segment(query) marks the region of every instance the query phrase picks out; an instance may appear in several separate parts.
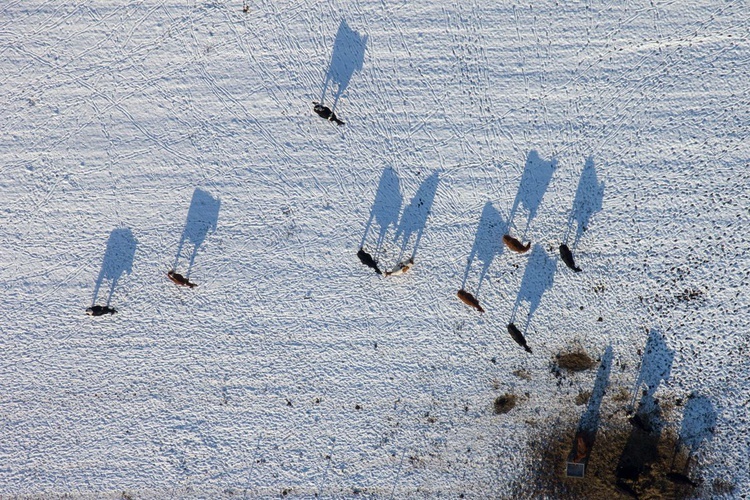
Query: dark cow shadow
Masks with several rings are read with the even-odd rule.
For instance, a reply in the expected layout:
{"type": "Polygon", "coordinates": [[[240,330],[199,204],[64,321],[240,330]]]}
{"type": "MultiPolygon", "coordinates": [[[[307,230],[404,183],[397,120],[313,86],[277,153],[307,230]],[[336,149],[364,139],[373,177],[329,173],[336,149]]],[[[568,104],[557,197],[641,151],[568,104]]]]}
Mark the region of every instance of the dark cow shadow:
{"type": "Polygon", "coordinates": [[[378,227],[378,236],[376,242],[374,253],[376,259],[390,226],[396,228],[398,223],[402,202],[402,195],[400,189],[400,182],[398,176],[391,167],[386,167],[383,172],[380,179],[376,194],[360,245],[363,249],[374,222],[378,227]]]}
{"type": "Polygon", "coordinates": [[[588,402],[587,408],[580,419],[572,449],[568,458],[568,462],[579,463],[586,463],[593,447],[598,429],[600,424],[600,408],[608,385],[611,368],[613,353],[611,345],[606,348],[601,361],[595,382],[594,387],[588,402]]]}
{"type": "Polygon", "coordinates": [[[483,209],[477,229],[472,249],[468,258],[461,289],[465,289],[467,281],[474,259],[479,260],[482,264],[475,295],[478,299],[481,286],[495,257],[503,253],[504,247],[502,240],[502,236],[507,233],[508,225],[491,202],[487,202],[483,209]]]}
{"type": "Polygon", "coordinates": [[[596,213],[602,210],[603,197],[604,193],[604,183],[598,181],[596,169],[592,158],[588,157],[580,177],[572,208],[563,242],[570,247],[575,248],[584,231],[587,230],[591,217],[596,213]],[[575,239],[572,245],[568,245],[569,238],[573,230],[573,226],[576,226],[575,235],[575,239]]]}
{"type": "Polygon", "coordinates": [[[110,305],[116,284],[123,273],[131,274],[137,243],[130,229],[124,228],[118,228],[111,232],[108,240],[102,265],[95,287],[92,303],[92,306],[96,305],[97,298],[101,287],[105,279],[109,282],[109,292],[107,297],[106,306],[110,305]]]}
{"type": "Polygon", "coordinates": [[[354,73],[362,69],[364,61],[365,49],[368,37],[367,35],[361,35],[349,27],[345,20],[342,20],[338,29],[330,62],[322,89],[320,102],[325,104],[325,99],[329,86],[335,85],[335,91],[333,91],[333,101],[331,109],[335,110],[338,100],[347,88],[354,73]]]}
{"type": "Polygon", "coordinates": [[[394,241],[401,239],[401,246],[398,262],[403,262],[405,252],[406,252],[413,235],[415,235],[410,258],[414,259],[432,206],[439,182],[438,172],[435,172],[422,183],[410,203],[404,210],[399,222],[394,241]]]}
{"type": "Polygon", "coordinates": [[[674,351],[667,346],[664,336],[657,329],[652,329],[649,334],[642,358],[639,374],[634,387],[630,408],[632,409],[639,392],[645,384],[646,388],[644,393],[653,397],[660,383],[667,380],[670,376],[671,368],[674,356],[674,351]]]}
{"type": "Polygon", "coordinates": [[[657,389],[662,381],[666,381],[670,376],[674,353],[667,345],[664,337],[657,329],[652,329],[649,333],[642,359],[639,374],[633,390],[633,399],[628,410],[632,414],[630,418],[633,428],[618,462],[615,474],[618,479],[637,482],[640,475],[650,464],[659,459],[658,448],[659,441],[664,425],[661,409],[655,395],[657,389]],[[634,403],[639,394],[641,395],[637,408],[633,411],[634,403]]]}
{"type": "Polygon", "coordinates": [[[689,456],[692,456],[699,448],[703,441],[712,439],[714,433],[717,420],[717,414],[711,401],[708,397],[692,394],[688,398],[685,408],[679,433],[679,443],[687,449],[689,456]]]}
{"type": "Polygon", "coordinates": [[[525,335],[532,317],[539,305],[544,292],[552,287],[554,281],[554,277],[556,266],[556,260],[551,258],[540,244],[534,244],[526,266],[519,291],[511,316],[510,323],[515,323],[515,318],[521,302],[525,301],[529,303],[529,310],[525,325],[521,330],[525,335]]]}
{"type": "Polygon", "coordinates": [[[660,459],[658,448],[660,438],[665,425],[659,403],[652,394],[645,391],[632,418],[638,420],[638,425],[634,425],[626,443],[615,470],[615,476],[620,480],[628,480],[636,483],[643,472],[647,470],[650,464],[660,459]]]}
{"type": "Polygon", "coordinates": [[[525,240],[527,230],[533,218],[535,217],[544,195],[548,187],[557,164],[555,158],[549,161],[541,159],[537,152],[533,150],[528,153],[524,169],[517,193],[510,213],[509,224],[514,227],[516,227],[514,223],[519,206],[523,206],[528,213],[524,229],[520,236],[520,240],[525,240]]]}
{"type": "Polygon", "coordinates": [[[186,221],[178,247],[173,267],[176,271],[179,260],[182,255],[183,248],[186,242],[191,243],[193,247],[188,259],[188,266],[184,277],[189,278],[198,250],[205,240],[209,232],[213,232],[217,226],[220,207],[220,200],[214,198],[208,193],[198,188],[196,188],[193,194],[186,221]]]}

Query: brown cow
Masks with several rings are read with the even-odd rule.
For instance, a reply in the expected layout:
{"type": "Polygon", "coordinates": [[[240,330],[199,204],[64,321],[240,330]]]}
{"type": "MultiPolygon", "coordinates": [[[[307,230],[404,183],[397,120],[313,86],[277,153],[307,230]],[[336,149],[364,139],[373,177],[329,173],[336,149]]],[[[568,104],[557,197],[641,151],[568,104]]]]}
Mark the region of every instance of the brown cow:
{"type": "Polygon", "coordinates": [[[406,261],[398,263],[391,271],[386,271],[384,274],[385,276],[400,275],[405,273],[410,270],[413,266],[415,261],[411,258],[406,261]]]}
{"type": "Polygon", "coordinates": [[[191,282],[186,278],[180,274],[175,272],[176,271],[172,270],[167,273],[170,280],[176,284],[180,286],[186,286],[190,288],[196,287],[197,284],[191,282]]]}
{"type": "Polygon", "coordinates": [[[481,306],[476,298],[470,293],[463,289],[460,289],[457,293],[458,298],[466,304],[474,308],[480,312],[484,313],[484,310],[481,306]]]}
{"type": "Polygon", "coordinates": [[[528,251],[531,246],[531,242],[528,242],[525,246],[517,239],[507,234],[502,238],[504,244],[511,250],[518,253],[524,253],[528,251]]]}

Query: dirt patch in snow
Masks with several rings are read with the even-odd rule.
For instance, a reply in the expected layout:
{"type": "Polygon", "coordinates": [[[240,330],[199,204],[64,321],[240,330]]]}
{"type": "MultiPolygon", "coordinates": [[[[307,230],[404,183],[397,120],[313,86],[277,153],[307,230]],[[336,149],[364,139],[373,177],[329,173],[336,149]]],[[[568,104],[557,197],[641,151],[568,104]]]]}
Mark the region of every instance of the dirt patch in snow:
{"type": "MultiPolygon", "coordinates": [[[[617,414],[597,431],[591,450],[584,478],[570,478],[566,476],[566,467],[576,440],[577,421],[571,419],[544,426],[529,439],[530,464],[534,468],[530,472],[531,482],[522,485],[516,484],[513,496],[526,497],[545,497],[563,499],[586,498],[633,498],[626,491],[629,487],[641,500],[667,498],[678,499],[711,496],[717,489],[714,484],[700,484],[700,468],[689,459],[687,450],[680,446],[677,434],[666,426],[661,432],[647,432],[630,424],[624,414],[617,414]],[[677,472],[697,483],[697,487],[677,483],[667,478],[667,473],[677,472]]],[[[733,489],[722,483],[718,489],[726,491],[733,489]]]]}
{"type": "Polygon", "coordinates": [[[592,368],[596,365],[596,361],[591,358],[582,348],[577,348],[569,352],[557,354],[553,362],[557,368],[574,372],[578,372],[588,370],[592,368]]]}

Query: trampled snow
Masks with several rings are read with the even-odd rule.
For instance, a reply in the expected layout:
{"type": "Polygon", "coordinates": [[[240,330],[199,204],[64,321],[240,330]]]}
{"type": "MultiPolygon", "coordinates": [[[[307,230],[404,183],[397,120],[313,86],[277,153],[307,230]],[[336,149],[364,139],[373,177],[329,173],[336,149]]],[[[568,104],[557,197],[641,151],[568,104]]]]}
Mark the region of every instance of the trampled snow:
{"type": "Polygon", "coordinates": [[[750,9],[744,0],[669,2],[266,2],[6,2],[0,6],[0,333],[0,497],[148,498],[201,497],[549,498],[620,494],[616,480],[648,497],[736,498],[750,494],[748,463],[750,216],[750,9]],[[565,478],[566,454],[582,427],[595,435],[585,479],[565,478]],[[414,256],[415,267],[402,276],[379,276],[356,258],[361,245],[385,271],[414,256]],[[345,126],[325,121],[312,112],[313,100],[332,107],[345,126]],[[561,365],[569,353],[587,354],[592,364],[579,372],[561,365]],[[475,296],[487,312],[479,314],[456,298],[461,287],[475,296]],[[570,247],[581,273],[566,268],[557,250],[562,242],[570,247]],[[517,255],[501,244],[506,232],[532,247],[517,255]],[[521,329],[533,353],[526,353],[507,333],[511,321],[521,329]],[[165,274],[174,268],[198,287],[177,287],[165,274]],[[678,472],[699,484],[696,488],[667,481],[666,471],[678,472]],[[108,303],[117,313],[92,318],[85,309],[108,303]],[[506,394],[516,405],[498,413],[493,402],[506,394]],[[631,412],[643,417],[645,430],[627,422],[631,412]]]}

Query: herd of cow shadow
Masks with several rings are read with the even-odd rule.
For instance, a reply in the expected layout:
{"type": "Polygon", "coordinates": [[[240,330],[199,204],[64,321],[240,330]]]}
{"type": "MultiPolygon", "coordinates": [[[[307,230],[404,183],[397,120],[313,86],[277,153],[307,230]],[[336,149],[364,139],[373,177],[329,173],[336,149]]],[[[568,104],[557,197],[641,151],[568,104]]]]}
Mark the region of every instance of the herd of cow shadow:
{"type": "MultiPolygon", "coordinates": [[[[469,255],[461,287],[457,294],[459,299],[480,312],[484,312],[480,300],[480,291],[494,259],[502,254],[505,246],[518,254],[531,251],[508,326],[508,331],[512,338],[530,353],[532,349],[526,344],[525,335],[545,291],[553,286],[558,257],[551,257],[540,244],[524,243],[529,227],[539,211],[543,197],[557,167],[556,160],[545,161],[533,150],[528,154],[519,187],[508,218],[504,219],[496,207],[489,201],[483,208],[473,246],[469,255]],[[475,260],[480,266],[476,287],[471,291],[467,290],[467,282],[475,260]],[[516,316],[522,303],[528,303],[526,318],[520,329],[516,324],[516,316]],[[521,208],[525,212],[523,220],[516,223],[521,208]]],[[[401,209],[403,201],[398,177],[393,169],[388,167],[382,173],[371,212],[357,254],[361,262],[379,274],[390,276],[404,273],[412,267],[438,183],[437,172],[426,179],[402,214],[401,209]],[[381,261],[381,252],[390,227],[396,229],[395,240],[400,242],[399,254],[395,261],[385,267],[381,261]],[[371,232],[376,234],[374,243],[365,247],[371,232]]],[[[330,61],[324,79],[319,101],[314,101],[314,112],[324,119],[343,125],[335,112],[337,104],[349,85],[354,73],[362,70],[368,37],[356,32],[343,19],[338,26],[330,61]]],[[[580,177],[569,219],[559,247],[559,256],[565,265],[577,273],[582,269],[575,264],[573,253],[593,214],[602,209],[603,184],[599,182],[593,161],[590,157],[585,164],[580,177]]]]}
{"type": "MultiPolygon", "coordinates": [[[[197,285],[189,279],[199,249],[209,233],[216,230],[220,205],[220,201],[201,189],[194,190],[186,221],[178,246],[177,252],[171,268],[167,273],[167,277],[177,285],[193,288],[197,285]],[[184,274],[176,272],[181,260],[187,263],[184,274]],[[184,254],[187,245],[188,252],[184,254]]],[[[88,315],[99,316],[107,314],[114,314],[118,311],[111,304],[116,285],[122,275],[131,273],[136,252],[137,241],[129,228],[115,228],[109,236],[101,269],[95,285],[92,305],[86,311],[88,315]],[[104,305],[97,304],[101,288],[106,280],[109,288],[104,305]]]]}
{"type": "MultiPolygon", "coordinates": [[[[543,160],[534,150],[528,155],[520,186],[507,220],[490,201],[483,206],[458,297],[482,312],[478,297],[494,259],[502,255],[506,248],[518,252],[530,251],[507,331],[516,342],[531,353],[524,336],[545,292],[552,287],[557,266],[557,257],[550,256],[540,244],[521,244],[537,212],[556,166],[556,162],[543,160]],[[529,303],[522,328],[515,325],[521,303],[529,303]],[[516,242],[503,242],[515,227],[522,227],[516,242]],[[473,270],[476,277],[474,293],[466,292],[466,285],[473,270]],[[525,216],[519,226],[515,222],[521,207],[525,210],[525,216]]],[[[396,271],[406,262],[413,265],[439,181],[437,171],[425,179],[403,212],[400,181],[394,170],[388,166],[382,173],[358,251],[360,260],[380,274],[388,275],[389,271],[382,272],[380,267],[384,259],[390,259],[396,271]],[[397,248],[397,255],[385,257],[384,246],[397,248]],[[395,235],[391,243],[387,238],[391,230],[395,235]]],[[[668,348],[662,334],[657,330],[650,330],[630,404],[626,409],[632,429],[615,468],[616,486],[623,493],[637,497],[636,489],[639,478],[657,456],[657,446],[665,425],[655,393],[661,382],[669,378],[674,352],[668,348]]],[[[712,438],[717,415],[709,398],[693,394],[687,398],[678,440],[666,479],[677,484],[695,488],[698,484],[689,477],[690,460],[704,440],[712,438]],[[674,458],[682,451],[687,452],[688,460],[679,466],[674,458]]],[[[585,467],[595,443],[600,423],[600,410],[610,377],[613,356],[612,347],[608,346],[603,355],[586,409],[580,419],[568,459],[569,467],[579,465],[585,467]]],[[[588,158],[580,176],[567,227],[561,237],[561,246],[574,252],[594,213],[602,209],[604,184],[599,181],[593,160],[588,158]]],[[[575,264],[565,262],[568,268],[579,270],[575,264]]]]}
{"type": "MultiPolygon", "coordinates": [[[[458,296],[465,303],[481,312],[480,292],[495,258],[502,256],[505,248],[518,253],[530,252],[508,325],[508,331],[512,338],[528,352],[532,352],[525,339],[526,332],[546,290],[552,288],[557,267],[557,256],[550,256],[540,243],[524,242],[557,166],[556,160],[544,160],[533,149],[528,155],[517,193],[507,218],[489,201],[483,207],[458,296]],[[516,317],[523,302],[528,304],[525,320],[521,328],[516,326],[516,317]],[[465,290],[476,261],[478,269],[473,293],[465,290]],[[521,208],[526,212],[518,225],[516,221],[521,208]]],[[[399,178],[393,169],[389,167],[383,171],[358,252],[359,260],[380,275],[390,276],[404,273],[413,266],[439,183],[439,172],[434,172],[423,181],[406,207],[402,210],[403,200],[399,178]],[[396,233],[392,240],[398,252],[386,270],[381,270],[383,249],[390,229],[396,233]]],[[[674,355],[658,330],[650,330],[638,376],[632,391],[633,397],[627,409],[632,429],[615,469],[616,486],[622,492],[635,498],[638,479],[658,455],[656,448],[665,425],[655,393],[660,384],[669,378],[674,355]]],[[[343,19],[339,26],[319,102],[314,102],[314,111],[320,116],[341,125],[345,124],[335,114],[336,105],[347,88],[354,73],[362,69],[367,38],[352,30],[343,19]],[[332,106],[324,105],[330,89],[332,106]]],[[[192,288],[198,285],[189,280],[198,251],[209,233],[217,228],[220,201],[201,189],[195,189],[172,267],[167,275],[175,284],[192,288]],[[176,272],[181,261],[186,263],[184,274],[176,272]]],[[[699,485],[688,476],[690,460],[703,442],[713,436],[717,415],[710,398],[692,393],[686,403],[671,466],[673,470],[665,475],[672,482],[693,487],[699,485]],[[679,468],[675,467],[674,459],[682,447],[689,459],[679,468]]],[[[111,304],[116,285],[122,275],[131,273],[138,243],[129,228],[116,228],[110,234],[88,314],[98,316],[117,313],[111,304]],[[104,281],[109,285],[104,305],[96,305],[104,281]]],[[[602,209],[604,186],[598,179],[593,159],[588,158],[581,173],[566,228],[561,238],[560,258],[569,269],[581,272],[572,257],[593,215],[602,209]]],[[[609,381],[613,356],[612,349],[609,345],[603,354],[587,407],[580,419],[568,458],[568,465],[585,465],[589,460],[600,424],[600,409],[609,381]]]]}
{"type": "Polygon", "coordinates": [[[410,269],[414,262],[439,183],[439,173],[434,172],[423,181],[407,206],[402,210],[403,199],[398,176],[392,168],[388,167],[382,173],[374,201],[359,248],[358,255],[362,263],[375,270],[376,273],[388,276],[402,274],[410,269]],[[385,271],[381,270],[382,260],[381,256],[388,233],[391,229],[396,232],[393,240],[397,250],[397,254],[392,263],[385,271]],[[364,249],[367,241],[375,238],[369,252],[364,249]]]}
{"type": "MultiPolygon", "coordinates": [[[[557,167],[556,160],[544,160],[533,150],[528,154],[518,190],[507,220],[490,201],[484,205],[457,298],[480,312],[485,312],[479,300],[480,292],[495,258],[502,256],[505,248],[517,253],[530,252],[507,329],[512,338],[529,353],[533,351],[527,344],[525,336],[544,293],[553,286],[559,256],[552,256],[538,243],[528,242],[526,236],[557,167]],[[525,319],[519,328],[515,322],[522,303],[528,303],[525,319]],[[474,268],[478,267],[475,287],[468,291],[467,284],[474,268]],[[520,208],[525,212],[522,220],[516,221],[520,208]]],[[[437,172],[424,180],[407,207],[401,212],[403,201],[398,176],[390,166],[383,171],[357,255],[361,262],[379,274],[387,276],[404,273],[412,268],[439,181],[437,172]],[[395,231],[394,239],[398,252],[388,266],[383,266],[383,250],[390,229],[395,231]]],[[[649,335],[628,413],[632,430],[616,466],[617,490],[637,499],[636,485],[640,476],[658,454],[656,448],[664,426],[658,401],[654,395],[661,381],[668,380],[673,356],[660,333],[653,329],[649,335]]],[[[367,36],[361,36],[341,21],[319,102],[314,102],[314,112],[325,119],[344,125],[335,113],[336,104],[348,85],[354,72],[362,69],[367,36]],[[328,88],[335,86],[330,108],[324,104],[328,88]]],[[[685,407],[678,440],[666,478],[674,483],[694,487],[698,485],[687,476],[691,458],[704,440],[711,438],[716,420],[716,413],[710,400],[705,396],[691,395],[685,407]],[[689,458],[681,468],[676,467],[673,459],[683,447],[689,458]]],[[[594,214],[602,210],[604,184],[599,181],[593,159],[588,157],[581,172],[566,228],[560,238],[559,259],[574,272],[580,272],[573,255],[594,214]]],[[[610,376],[613,353],[610,345],[604,352],[587,407],[580,420],[568,459],[568,466],[585,465],[595,442],[600,420],[600,409],[610,376]]]]}
{"type": "MultiPolygon", "coordinates": [[[[525,339],[526,332],[546,290],[552,287],[557,266],[557,257],[550,256],[540,243],[523,243],[532,221],[536,216],[557,165],[555,160],[544,160],[533,150],[528,154],[518,190],[507,220],[490,201],[485,204],[481,213],[473,245],[469,254],[461,286],[457,294],[459,299],[480,312],[484,312],[480,299],[480,292],[493,262],[506,248],[517,253],[530,253],[508,324],[508,331],[512,338],[528,352],[532,352],[525,339]],[[516,319],[520,306],[528,303],[524,322],[517,327],[516,319]],[[467,282],[476,273],[476,286],[467,291],[467,282]]],[[[359,245],[358,256],[362,263],[382,274],[381,252],[389,230],[395,227],[395,240],[400,240],[400,252],[392,270],[384,272],[389,275],[402,272],[412,266],[438,184],[438,174],[434,173],[424,181],[406,209],[401,213],[402,198],[399,179],[394,170],[388,166],[382,173],[364,233],[359,245]]],[[[581,174],[566,229],[561,236],[560,257],[567,267],[576,272],[582,271],[573,260],[573,253],[592,216],[602,208],[604,185],[598,179],[593,160],[588,158],[581,174]]]]}
{"type": "MultiPolygon", "coordinates": [[[[651,464],[660,459],[658,447],[666,425],[659,402],[655,395],[661,383],[669,379],[674,356],[674,352],[667,346],[663,333],[653,328],[649,333],[641,361],[639,373],[632,390],[632,399],[625,409],[632,427],[614,470],[616,489],[630,497],[638,498],[638,479],[650,469],[651,464]]],[[[687,398],[678,435],[668,467],[669,471],[664,474],[666,479],[677,485],[694,488],[699,486],[699,482],[690,478],[691,460],[703,442],[712,438],[718,415],[709,397],[692,393],[687,398]],[[688,457],[681,464],[676,459],[679,455],[688,457]]],[[[583,477],[584,471],[593,450],[600,423],[600,408],[608,385],[612,364],[612,349],[609,345],[603,354],[587,407],[579,421],[569,455],[566,474],[570,477],[583,477]]]]}

